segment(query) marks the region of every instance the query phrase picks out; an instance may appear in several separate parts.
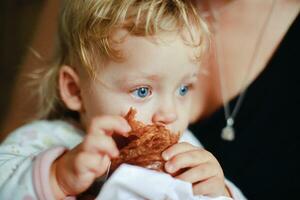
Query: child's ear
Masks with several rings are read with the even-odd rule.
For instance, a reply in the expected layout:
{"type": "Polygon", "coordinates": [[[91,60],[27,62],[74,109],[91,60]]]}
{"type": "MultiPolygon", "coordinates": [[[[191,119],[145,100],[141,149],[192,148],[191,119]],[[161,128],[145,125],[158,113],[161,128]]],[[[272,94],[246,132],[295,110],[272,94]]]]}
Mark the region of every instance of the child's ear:
{"type": "Polygon", "coordinates": [[[63,66],[62,66],[59,72],[59,89],[60,95],[62,100],[69,109],[73,111],[78,111],[79,113],[82,109],[82,102],[80,85],[80,81],[79,76],[75,69],[69,66],[65,65],[63,66]]]}

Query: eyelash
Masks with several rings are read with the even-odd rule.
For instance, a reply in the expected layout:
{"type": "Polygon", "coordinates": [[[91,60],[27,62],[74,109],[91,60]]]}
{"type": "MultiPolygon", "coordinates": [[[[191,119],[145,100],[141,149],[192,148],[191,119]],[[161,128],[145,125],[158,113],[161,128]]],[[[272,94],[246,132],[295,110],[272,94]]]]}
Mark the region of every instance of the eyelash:
{"type": "Polygon", "coordinates": [[[150,87],[144,86],[143,87],[139,87],[135,89],[132,91],[131,92],[132,95],[136,98],[143,99],[147,97],[152,95],[152,91],[150,87]],[[145,92],[146,90],[147,94],[143,96],[143,93],[142,96],[139,96],[139,94],[142,94],[137,92],[145,92]],[[149,93],[151,94],[148,94],[149,93]]]}
{"type": "Polygon", "coordinates": [[[182,95],[182,97],[187,95],[194,87],[194,84],[190,83],[192,84],[184,84],[180,85],[179,90],[178,92],[181,97],[182,95]],[[181,95],[180,92],[182,91],[179,91],[183,88],[181,87],[185,87],[187,90],[185,94],[181,95]]]}
{"type": "MultiPolygon", "coordinates": [[[[139,87],[131,91],[131,94],[136,98],[140,99],[144,99],[152,95],[152,89],[150,87],[146,86],[141,86],[143,87],[139,87]],[[146,92],[146,94],[142,94],[144,93],[146,92]]],[[[194,84],[190,83],[192,84],[184,84],[180,85],[180,86],[177,91],[178,91],[178,95],[182,96],[183,97],[187,95],[194,87],[194,84]],[[182,94],[182,95],[180,94],[182,87],[185,87],[187,89],[186,93],[182,94]]]]}

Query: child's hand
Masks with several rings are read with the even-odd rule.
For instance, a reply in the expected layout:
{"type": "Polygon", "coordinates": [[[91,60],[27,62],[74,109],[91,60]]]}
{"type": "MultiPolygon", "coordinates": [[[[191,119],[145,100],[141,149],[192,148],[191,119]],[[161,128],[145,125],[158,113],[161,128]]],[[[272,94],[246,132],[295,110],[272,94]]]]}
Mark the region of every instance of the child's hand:
{"type": "Polygon", "coordinates": [[[228,191],[225,185],[223,172],[221,167],[215,157],[209,152],[204,149],[201,149],[192,145],[188,143],[182,142],[184,143],[178,143],[165,150],[162,155],[165,160],[167,160],[165,167],[166,171],[171,174],[178,172],[180,173],[176,178],[192,183],[193,187],[193,191],[195,195],[205,195],[214,197],[217,196],[230,196],[228,191]],[[179,170],[183,170],[182,174],[179,170]]]}
{"type": "Polygon", "coordinates": [[[111,136],[113,132],[125,136],[131,129],[126,120],[121,117],[104,116],[93,119],[89,126],[87,126],[87,134],[83,141],[73,149],[67,152],[54,162],[52,166],[50,180],[57,199],[61,199],[68,195],[76,195],[85,191],[94,181],[98,177],[104,175],[108,168],[111,159],[118,156],[119,152],[115,143],[111,136]]]}

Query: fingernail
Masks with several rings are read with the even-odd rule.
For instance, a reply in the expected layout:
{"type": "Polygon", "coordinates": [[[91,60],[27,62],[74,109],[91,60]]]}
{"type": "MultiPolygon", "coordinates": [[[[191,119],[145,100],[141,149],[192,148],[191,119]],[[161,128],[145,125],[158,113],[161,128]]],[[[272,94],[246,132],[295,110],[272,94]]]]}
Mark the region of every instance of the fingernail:
{"type": "Polygon", "coordinates": [[[114,152],[113,150],[113,157],[118,157],[119,155],[119,151],[115,150],[114,152]]]}
{"type": "Polygon", "coordinates": [[[170,157],[169,156],[165,151],[164,153],[163,151],[162,156],[165,161],[168,161],[170,157]]]}
{"type": "Polygon", "coordinates": [[[127,123],[124,127],[124,131],[128,132],[131,131],[131,128],[127,123]]]}
{"type": "Polygon", "coordinates": [[[174,172],[174,166],[168,162],[165,164],[166,171],[170,173],[174,172]]]}

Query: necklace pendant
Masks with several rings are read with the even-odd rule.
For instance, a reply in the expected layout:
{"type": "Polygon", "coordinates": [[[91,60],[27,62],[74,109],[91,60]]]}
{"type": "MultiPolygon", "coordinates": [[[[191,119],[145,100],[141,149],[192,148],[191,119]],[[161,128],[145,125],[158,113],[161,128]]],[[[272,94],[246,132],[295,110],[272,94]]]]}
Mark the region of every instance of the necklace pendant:
{"type": "Polygon", "coordinates": [[[222,129],[221,138],[224,140],[229,141],[233,141],[235,138],[235,132],[233,127],[228,125],[222,129]]]}

